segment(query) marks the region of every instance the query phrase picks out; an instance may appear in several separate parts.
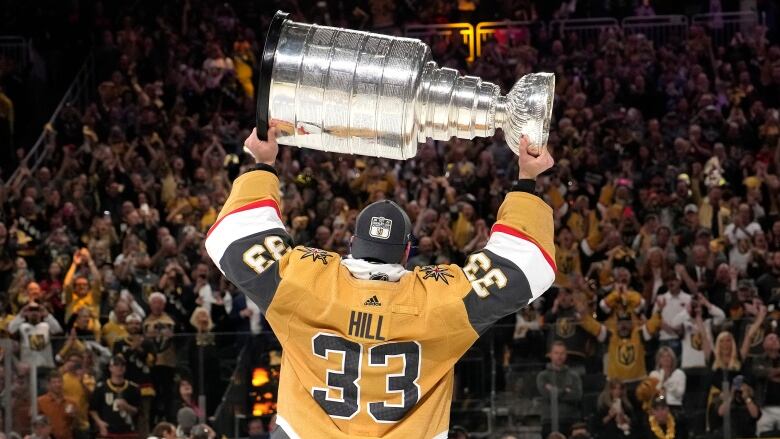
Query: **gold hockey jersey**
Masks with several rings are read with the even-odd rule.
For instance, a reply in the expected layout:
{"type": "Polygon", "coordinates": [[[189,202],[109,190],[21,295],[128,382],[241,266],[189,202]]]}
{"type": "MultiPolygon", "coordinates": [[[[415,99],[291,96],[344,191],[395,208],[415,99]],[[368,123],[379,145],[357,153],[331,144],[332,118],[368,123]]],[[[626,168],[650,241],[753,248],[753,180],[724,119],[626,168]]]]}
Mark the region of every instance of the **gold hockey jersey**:
{"type": "Polygon", "coordinates": [[[453,366],[480,334],[501,317],[512,314],[546,291],[555,277],[552,211],[538,196],[515,191],[506,196],[486,248],[469,256],[464,267],[453,265],[428,266],[401,274],[399,281],[363,280],[354,277],[340,255],[309,247],[293,247],[279,215],[279,181],[273,173],[257,169],[238,177],[215,225],[210,229],[206,242],[207,252],[226,277],[261,308],[283,348],[278,405],[278,424],[283,431],[273,437],[310,438],[445,438],[449,427],[449,414],[453,388],[453,366]]]}

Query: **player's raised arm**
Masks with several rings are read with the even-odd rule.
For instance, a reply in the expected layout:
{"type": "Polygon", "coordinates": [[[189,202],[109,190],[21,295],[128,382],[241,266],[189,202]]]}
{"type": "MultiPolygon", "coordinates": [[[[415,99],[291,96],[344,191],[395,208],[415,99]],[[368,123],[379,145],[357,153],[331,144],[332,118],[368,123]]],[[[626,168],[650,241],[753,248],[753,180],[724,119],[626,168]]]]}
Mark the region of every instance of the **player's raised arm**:
{"type": "Polygon", "coordinates": [[[535,157],[529,154],[527,137],[523,137],[519,149],[519,180],[515,183],[499,209],[497,221],[491,231],[491,235],[484,249],[469,255],[463,268],[466,276],[473,288],[463,298],[471,325],[480,334],[499,319],[518,310],[540,296],[552,285],[555,276],[554,233],[552,209],[540,198],[534,194],[536,176],[553,166],[553,160],[546,148],[542,148],[542,155],[535,157]]]}
{"type": "Polygon", "coordinates": [[[254,130],[246,140],[245,147],[257,161],[255,168],[241,175],[234,181],[231,192],[216,221],[209,231],[205,244],[208,254],[228,279],[238,287],[265,312],[268,308],[279,284],[285,264],[284,255],[289,252],[292,241],[281,219],[279,179],[273,166],[278,152],[274,128],[269,129],[267,143],[258,139],[254,130]]]}

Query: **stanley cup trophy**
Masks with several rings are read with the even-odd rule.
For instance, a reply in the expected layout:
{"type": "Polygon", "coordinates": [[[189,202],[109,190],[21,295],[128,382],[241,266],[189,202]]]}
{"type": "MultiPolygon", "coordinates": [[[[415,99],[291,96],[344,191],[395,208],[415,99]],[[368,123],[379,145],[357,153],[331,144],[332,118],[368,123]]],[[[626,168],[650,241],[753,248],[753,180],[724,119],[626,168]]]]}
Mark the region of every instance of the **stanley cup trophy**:
{"type": "Polygon", "coordinates": [[[257,106],[257,135],[265,141],[270,120],[275,122],[278,143],[332,152],[356,154],[406,160],[416,155],[418,143],[430,137],[436,140],[448,140],[453,136],[464,139],[493,135],[497,127],[503,129],[509,146],[517,154],[521,135],[529,136],[529,152],[538,156],[546,146],[553,103],[554,75],[550,73],[527,74],[518,80],[506,96],[502,96],[497,85],[473,76],[462,76],[454,69],[437,67],[426,44],[419,40],[294,22],[280,11],[272,18],[261,61],[257,106]]]}

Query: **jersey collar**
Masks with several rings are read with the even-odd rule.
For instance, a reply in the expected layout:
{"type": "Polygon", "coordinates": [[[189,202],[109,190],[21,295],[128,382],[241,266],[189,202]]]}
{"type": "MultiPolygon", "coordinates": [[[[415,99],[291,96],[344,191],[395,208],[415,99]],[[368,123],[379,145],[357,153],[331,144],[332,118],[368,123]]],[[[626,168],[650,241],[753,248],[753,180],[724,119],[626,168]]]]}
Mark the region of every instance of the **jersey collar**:
{"type": "Polygon", "coordinates": [[[347,268],[354,278],[365,280],[384,280],[392,282],[398,282],[404,274],[409,273],[402,265],[398,264],[373,263],[360,259],[354,259],[349,255],[341,260],[341,264],[347,268]]]}

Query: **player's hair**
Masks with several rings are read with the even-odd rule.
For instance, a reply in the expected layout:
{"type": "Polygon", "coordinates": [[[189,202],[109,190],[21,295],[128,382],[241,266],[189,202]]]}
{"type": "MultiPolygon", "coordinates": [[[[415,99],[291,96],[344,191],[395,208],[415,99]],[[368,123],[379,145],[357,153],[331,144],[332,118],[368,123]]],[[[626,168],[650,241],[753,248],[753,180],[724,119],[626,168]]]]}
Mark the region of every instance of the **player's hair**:
{"type": "Polygon", "coordinates": [[[48,374],[47,379],[50,381],[54,379],[62,379],[62,374],[59,370],[55,369],[48,374]]]}
{"type": "Polygon", "coordinates": [[[613,402],[611,391],[617,387],[621,387],[621,393],[619,397],[625,410],[632,411],[633,407],[628,398],[626,392],[626,387],[621,380],[613,378],[607,381],[603,390],[599,395],[597,402],[597,409],[608,409],[613,402]]]}
{"type": "Polygon", "coordinates": [[[166,296],[162,293],[158,291],[154,291],[156,292],[152,292],[149,296],[148,300],[150,303],[153,299],[158,298],[167,304],[167,300],[166,296]]]}
{"type": "Polygon", "coordinates": [[[675,370],[678,366],[678,361],[677,356],[671,348],[667,346],[660,347],[655,356],[655,360],[656,368],[660,369],[660,359],[663,354],[667,354],[671,356],[672,360],[672,370],[675,370]]]}
{"type": "Polygon", "coordinates": [[[565,348],[563,349],[567,349],[567,348],[566,344],[562,341],[561,340],[557,340],[553,342],[550,347],[550,353],[554,347],[559,346],[565,348]]]}
{"type": "Polygon", "coordinates": [[[738,356],[738,350],[736,342],[732,333],[728,331],[722,331],[716,338],[713,350],[714,362],[713,360],[712,370],[724,369],[737,370],[742,366],[738,356]],[[731,349],[731,353],[726,363],[721,360],[720,347],[720,340],[730,338],[731,349]]]}

